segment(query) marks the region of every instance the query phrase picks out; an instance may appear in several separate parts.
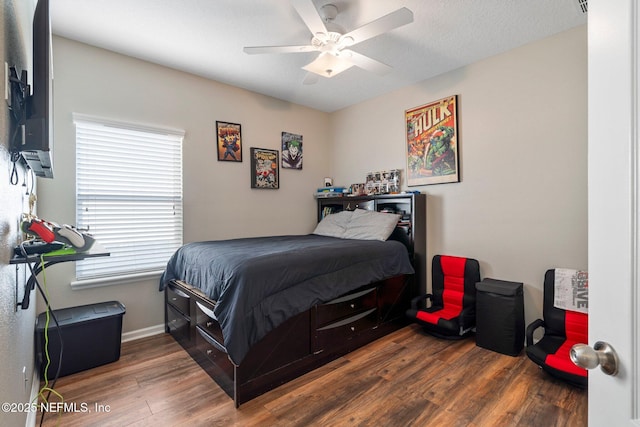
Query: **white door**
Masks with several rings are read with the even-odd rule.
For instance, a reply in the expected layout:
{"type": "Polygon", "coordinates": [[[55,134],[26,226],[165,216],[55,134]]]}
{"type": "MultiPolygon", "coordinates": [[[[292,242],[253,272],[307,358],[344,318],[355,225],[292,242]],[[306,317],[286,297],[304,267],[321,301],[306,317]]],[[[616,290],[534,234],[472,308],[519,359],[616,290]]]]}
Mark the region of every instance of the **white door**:
{"type": "Polygon", "coordinates": [[[619,358],[619,373],[615,376],[607,376],[598,367],[589,372],[589,425],[593,427],[606,426],[640,426],[640,360],[640,290],[639,286],[640,218],[637,213],[640,200],[639,158],[638,147],[639,135],[640,93],[638,73],[640,50],[638,35],[638,7],[635,0],[590,0],[588,6],[588,117],[589,129],[588,154],[589,274],[589,343],[592,348],[597,341],[608,342],[616,351],[619,358]]]}

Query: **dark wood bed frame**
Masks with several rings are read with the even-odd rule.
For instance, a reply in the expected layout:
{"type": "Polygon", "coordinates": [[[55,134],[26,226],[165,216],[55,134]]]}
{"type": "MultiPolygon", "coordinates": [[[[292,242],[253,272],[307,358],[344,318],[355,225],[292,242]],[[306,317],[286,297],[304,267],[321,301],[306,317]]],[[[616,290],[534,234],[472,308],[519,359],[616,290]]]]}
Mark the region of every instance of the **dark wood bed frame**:
{"type": "Polygon", "coordinates": [[[400,276],[367,285],[324,304],[319,304],[288,320],[269,333],[250,350],[239,366],[234,365],[227,356],[219,323],[212,317],[215,303],[197,289],[182,281],[171,281],[165,289],[165,328],[187,351],[191,356],[235,402],[236,407],[260,395],[406,325],[405,311],[409,306],[411,298],[424,290],[424,264],[426,257],[426,200],[424,195],[394,195],[318,201],[319,219],[329,204],[336,210],[354,208],[359,204],[370,209],[383,210],[395,209],[406,214],[396,232],[402,234],[410,250],[417,273],[411,276],[400,276]]]}

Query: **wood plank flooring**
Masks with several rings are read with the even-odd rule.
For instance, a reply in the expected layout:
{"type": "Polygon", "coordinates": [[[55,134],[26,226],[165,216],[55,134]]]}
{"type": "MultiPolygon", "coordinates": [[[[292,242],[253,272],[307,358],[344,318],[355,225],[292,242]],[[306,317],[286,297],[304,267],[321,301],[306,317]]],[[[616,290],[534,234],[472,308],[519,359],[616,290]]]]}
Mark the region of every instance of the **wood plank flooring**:
{"type": "Polygon", "coordinates": [[[511,357],[477,347],[473,338],[460,341],[445,341],[424,334],[419,327],[412,325],[393,333],[247,403],[236,409],[232,401],[168,334],[164,334],[123,344],[120,361],[58,379],[56,388],[68,406],[57,412],[46,412],[44,426],[283,426],[545,426],[587,426],[587,392],[567,385],[545,374],[524,355],[511,357]]]}

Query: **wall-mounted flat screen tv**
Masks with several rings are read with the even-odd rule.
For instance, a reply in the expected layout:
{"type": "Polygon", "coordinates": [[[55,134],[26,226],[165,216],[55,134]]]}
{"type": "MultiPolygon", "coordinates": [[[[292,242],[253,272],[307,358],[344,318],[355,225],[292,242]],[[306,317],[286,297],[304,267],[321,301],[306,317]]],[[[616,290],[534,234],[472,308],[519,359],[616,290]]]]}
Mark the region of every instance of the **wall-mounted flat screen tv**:
{"type": "Polygon", "coordinates": [[[38,0],[33,17],[33,62],[31,94],[26,97],[26,110],[24,126],[24,136],[18,139],[18,146],[13,147],[13,151],[19,151],[29,166],[37,176],[49,178],[53,178],[53,82],[51,58],[51,29],[49,5],[50,0],[38,0]]]}

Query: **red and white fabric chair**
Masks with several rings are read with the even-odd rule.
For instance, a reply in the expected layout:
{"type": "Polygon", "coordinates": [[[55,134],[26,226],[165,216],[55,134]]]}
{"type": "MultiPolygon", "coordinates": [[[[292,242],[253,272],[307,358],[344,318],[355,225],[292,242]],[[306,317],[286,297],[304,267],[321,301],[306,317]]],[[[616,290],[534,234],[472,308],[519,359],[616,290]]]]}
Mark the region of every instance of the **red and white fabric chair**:
{"type": "Polygon", "coordinates": [[[476,283],[480,281],[480,273],[478,261],[474,259],[447,255],[435,255],[432,261],[432,293],[419,296],[412,300],[410,309],[406,311],[407,316],[422,326],[425,331],[439,337],[446,338],[460,338],[465,336],[475,328],[476,312],[476,283]]]}
{"type": "Polygon", "coordinates": [[[537,319],[526,328],[526,354],[530,359],[548,373],[578,387],[585,388],[588,382],[588,375],[586,370],[575,365],[570,358],[570,351],[572,346],[579,343],[588,344],[588,314],[576,311],[559,308],[554,304],[556,288],[555,283],[555,269],[546,271],[544,282],[543,319],[537,319]],[[544,335],[537,343],[533,344],[533,336],[535,329],[544,328],[544,335]]]}

